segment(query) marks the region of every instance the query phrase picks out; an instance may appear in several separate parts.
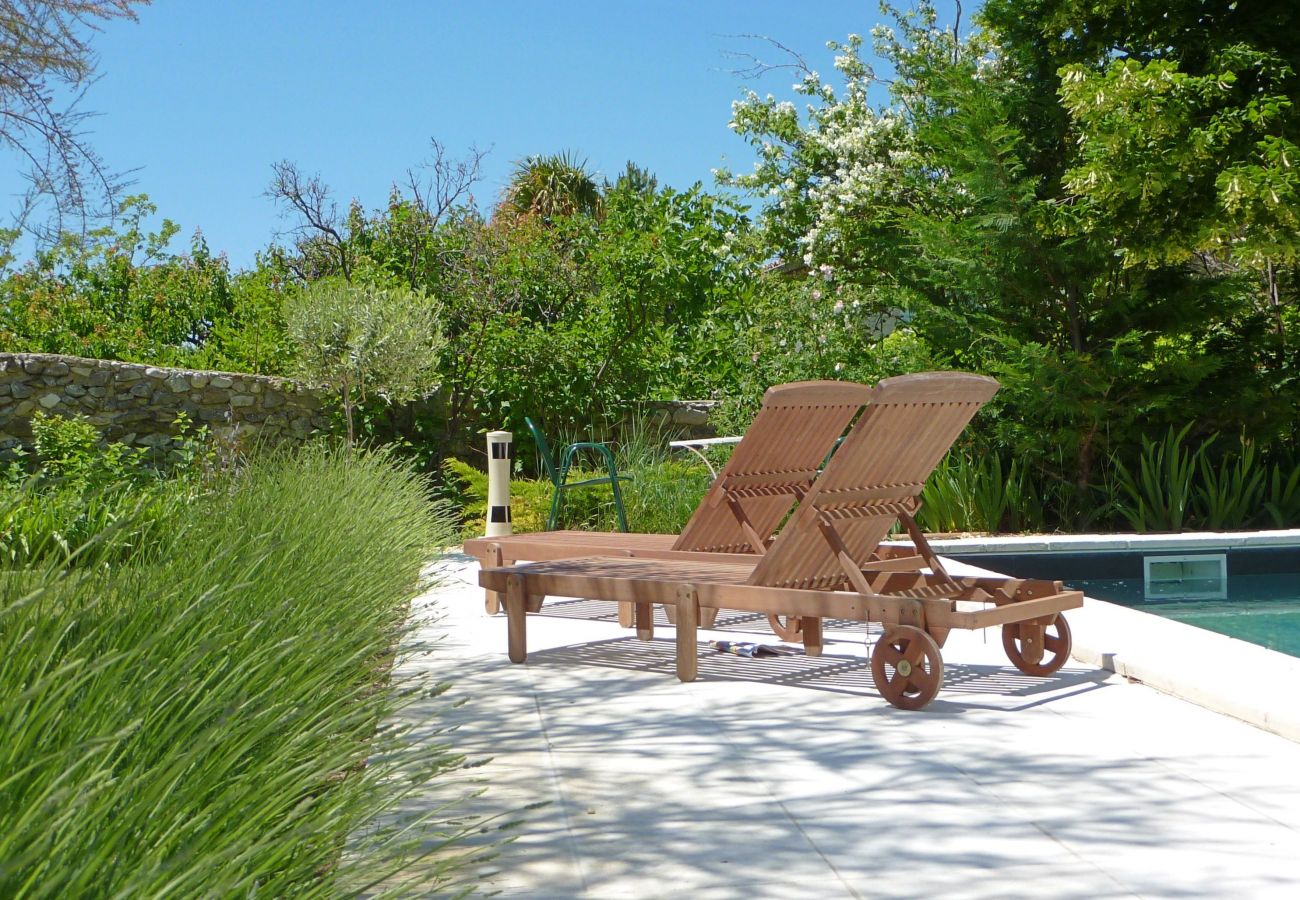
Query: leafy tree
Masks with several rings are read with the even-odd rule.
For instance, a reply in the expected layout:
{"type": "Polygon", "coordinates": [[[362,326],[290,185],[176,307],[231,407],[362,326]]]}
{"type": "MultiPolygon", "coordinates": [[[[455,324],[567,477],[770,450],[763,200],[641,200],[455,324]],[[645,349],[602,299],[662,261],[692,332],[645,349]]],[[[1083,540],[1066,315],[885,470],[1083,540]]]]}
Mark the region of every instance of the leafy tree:
{"type": "Polygon", "coordinates": [[[348,442],[356,442],[354,415],[359,404],[374,396],[389,404],[405,403],[433,392],[438,386],[438,358],[443,340],[439,327],[436,307],[425,297],[408,289],[373,287],[323,279],[288,297],[285,313],[289,334],[297,347],[297,371],[309,382],[336,392],[344,413],[348,442]]]}
{"type": "MultiPolygon", "coordinates": [[[[1263,332],[1260,313],[1237,266],[1211,254],[1139,256],[1144,229],[1158,232],[1166,220],[1149,223],[1153,209],[1104,219],[1106,200],[1079,194],[1074,176],[1085,178],[1089,152],[1121,187],[1162,183],[1133,157],[1105,156],[1106,136],[1090,147],[1059,96],[1060,46],[1070,46],[1072,28],[1094,33],[1092,12],[1048,21],[1045,10],[1084,5],[1045,1],[1026,4],[991,2],[983,28],[965,37],[942,25],[929,4],[873,32],[877,51],[894,68],[894,80],[883,86],[862,58],[860,37],[830,44],[842,86],[837,88],[795,57],[803,106],[750,92],[734,108],[733,127],[759,151],[756,169],[728,180],[774,199],[763,213],[772,248],[786,260],[802,262],[823,299],[821,318],[852,298],[871,318],[890,314],[920,338],[934,363],[996,373],[1005,386],[985,421],[986,438],[1009,445],[1076,487],[1075,501],[1082,504],[1104,453],[1135,448],[1138,431],[1185,422],[1191,409],[1200,411],[1199,428],[1274,436],[1293,419],[1287,357],[1263,332]],[[887,86],[885,105],[871,102],[887,86]]],[[[1135,147],[1154,146],[1179,129],[1142,122],[1123,134],[1135,147]]],[[[1256,112],[1266,120],[1285,107],[1275,84],[1256,112]]],[[[1093,65],[1101,67],[1118,51],[1110,44],[1093,65]]],[[[1187,194],[1173,191],[1167,201],[1188,208],[1187,194]]],[[[1191,121],[1201,113],[1172,111],[1171,120],[1191,121]]],[[[1252,224],[1254,240],[1277,242],[1252,224]]],[[[1239,218],[1233,227],[1239,242],[1247,225],[1239,218]]],[[[1109,6],[1093,18],[1122,17],[1109,6]]],[[[1172,30],[1155,43],[1178,43],[1172,30]]]]}
{"type": "Polygon", "coordinates": [[[112,216],[121,184],[90,145],[81,129],[87,113],[79,110],[75,101],[67,106],[56,105],[55,92],[69,92],[78,99],[94,77],[95,64],[88,37],[104,21],[135,18],[134,7],[150,0],[0,0],[0,144],[22,160],[30,190],[17,216],[19,224],[40,232],[44,237],[58,237],[71,219],[80,221],[83,231],[104,214],[112,216]],[[30,217],[43,200],[52,204],[53,226],[47,229],[30,217]]]}
{"type": "Polygon", "coordinates": [[[196,233],[188,254],[176,254],[168,249],[180,226],[165,218],[157,231],[149,231],[146,222],[157,210],[145,195],[125,198],[120,226],[96,228],[84,236],[69,233],[26,265],[0,281],[0,343],[11,349],[169,364],[181,363],[206,341],[213,323],[221,319],[231,303],[229,272],[224,257],[212,257],[201,235],[196,233]]]}

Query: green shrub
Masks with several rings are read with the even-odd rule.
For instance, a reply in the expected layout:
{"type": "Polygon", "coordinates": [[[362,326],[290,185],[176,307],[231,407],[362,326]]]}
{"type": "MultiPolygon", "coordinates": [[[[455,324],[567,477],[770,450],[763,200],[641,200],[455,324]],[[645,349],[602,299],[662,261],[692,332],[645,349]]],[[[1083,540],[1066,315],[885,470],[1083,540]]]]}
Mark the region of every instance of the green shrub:
{"type": "MultiPolygon", "coordinates": [[[[630,531],[673,534],[681,531],[707,490],[711,477],[705,466],[666,456],[666,443],[659,449],[633,433],[627,442],[615,451],[620,474],[630,475],[633,480],[620,483],[630,531]]],[[[487,508],[487,475],[466,462],[449,458],[443,465],[445,480],[462,513],[464,538],[483,535],[487,508]]],[[[606,484],[569,490],[565,494],[558,527],[605,531],[617,530],[617,520],[611,489],[606,484]]],[[[549,480],[513,477],[511,481],[511,514],[514,533],[544,530],[555,489],[549,480]]],[[[604,470],[571,470],[571,482],[605,475],[604,470]]]]}
{"type": "Polygon", "coordinates": [[[175,513],[155,555],[131,565],[0,574],[0,840],[0,897],[351,895],[409,863],[414,839],[444,851],[424,865],[422,890],[444,888],[458,860],[432,820],[402,834],[393,828],[361,830],[406,794],[461,763],[433,734],[415,743],[385,724],[402,701],[384,682],[421,571],[433,548],[450,541],[445,512],[430,504],[425,481],[384,454],[357,455],[316,447],[295,454],[262,457],[175,513]]]}

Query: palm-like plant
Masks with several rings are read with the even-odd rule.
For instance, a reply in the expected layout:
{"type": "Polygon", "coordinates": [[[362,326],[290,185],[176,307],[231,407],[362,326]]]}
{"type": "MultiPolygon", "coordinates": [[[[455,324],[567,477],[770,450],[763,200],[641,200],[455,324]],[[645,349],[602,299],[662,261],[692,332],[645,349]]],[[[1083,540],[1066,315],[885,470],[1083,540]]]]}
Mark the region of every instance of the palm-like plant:
{"type": "Polygon", "coordinates": [[[503,196],[500,211],[512,216],[536,216],[547,222],[557,217],[581,214],[598,216],[601,206],[601,193],[594,176],[588,169],[586,160],[579,160],[570,150],[558,154],[529,156],[517,163],[503,196]]]}

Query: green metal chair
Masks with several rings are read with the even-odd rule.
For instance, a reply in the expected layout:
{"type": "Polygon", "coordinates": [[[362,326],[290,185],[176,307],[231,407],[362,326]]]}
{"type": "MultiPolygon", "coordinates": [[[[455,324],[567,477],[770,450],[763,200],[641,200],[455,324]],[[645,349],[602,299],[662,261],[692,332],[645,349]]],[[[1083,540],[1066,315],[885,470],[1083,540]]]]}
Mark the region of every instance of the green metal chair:
{"type": "Polygon", "coordinates": [[[535,423],[525,416],[525,422],[531,433],[547,474],[554,486],[554,494],[546,526],[548,531],[556,529],[564,491],[578,487],[605,484],[611,485],[619,529],[624,532],[629,531],[619,482],[634,480],[628,475],[619,475],[612,451],[604,444],[592,442],[578,442],[564,446],[560,451],[560,464],[557,468],[544,435],[535,423]],[[567,478],[578,453],[583,450],[595,450],[602,458],[608,475],[569,483],[567,478]]]}

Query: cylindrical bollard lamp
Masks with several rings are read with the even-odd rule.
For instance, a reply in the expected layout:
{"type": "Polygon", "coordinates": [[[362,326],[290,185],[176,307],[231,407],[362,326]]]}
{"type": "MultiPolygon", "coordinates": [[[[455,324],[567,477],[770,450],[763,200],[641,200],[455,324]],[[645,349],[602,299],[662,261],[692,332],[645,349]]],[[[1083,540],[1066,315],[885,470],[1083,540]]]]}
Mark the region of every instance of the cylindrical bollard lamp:
{"type": "Polygon", "coordinates": [[[487,434],[488,461],[488,507],[486,521],[485,537],[509,536],[512,532],[510,505],[510,478],[513,455],[512,433],[507,431],[494,431],[487,434]]]}

